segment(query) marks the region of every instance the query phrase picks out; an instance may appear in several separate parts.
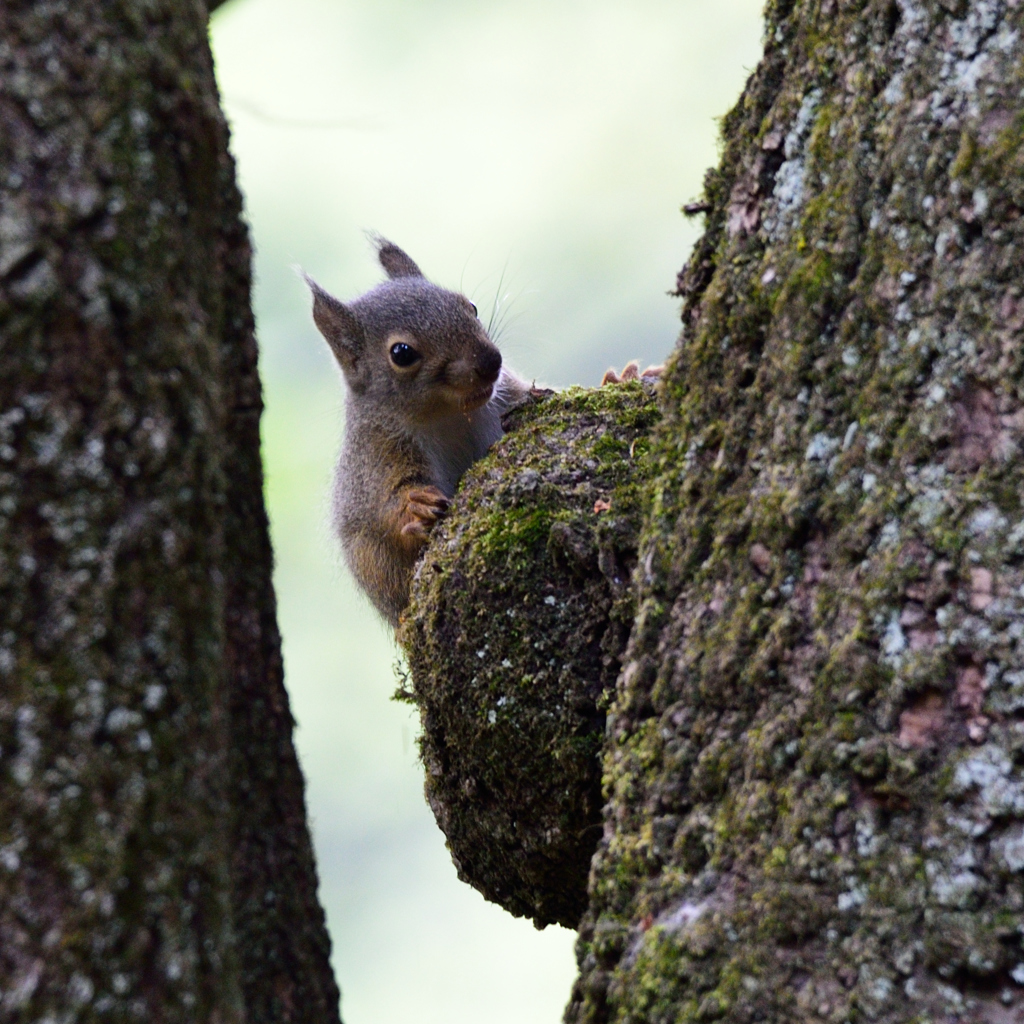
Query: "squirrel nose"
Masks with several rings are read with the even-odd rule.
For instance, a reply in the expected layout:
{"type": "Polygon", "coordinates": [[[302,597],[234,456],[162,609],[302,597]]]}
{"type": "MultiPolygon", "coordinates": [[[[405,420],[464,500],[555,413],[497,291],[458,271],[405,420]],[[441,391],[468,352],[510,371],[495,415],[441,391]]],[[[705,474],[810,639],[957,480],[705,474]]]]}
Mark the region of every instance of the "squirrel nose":
{"type": "Polygon", "coordinates": [[[481,352],[476,361],[476,374],[486,383],[492,383],[498,378],[502,364],[502,358],[500,353],[496,348],[490,347],[481,352]]]}

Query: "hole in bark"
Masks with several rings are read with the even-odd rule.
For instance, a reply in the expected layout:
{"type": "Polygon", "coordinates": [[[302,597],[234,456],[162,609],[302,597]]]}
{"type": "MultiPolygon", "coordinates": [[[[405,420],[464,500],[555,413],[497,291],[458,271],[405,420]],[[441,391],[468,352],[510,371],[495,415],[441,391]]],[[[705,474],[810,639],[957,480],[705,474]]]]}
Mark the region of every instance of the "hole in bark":
{"type": "Polygon", "coordinates": [[[894,35],[898,27],[902,17],[902,13],[898,4],[894,2],[889,5],[886,14],[886,29],[887,33],[890,37],[894,35]]]}
{"type": "Polygon", "coordinates": [[[975,242],[981,238],[983,233],[983,227],[980,221],[974,220],[969,222],[965,222],[962,228],[962,233],[964,248],[968,248],[975,242]]]}
{"type": "Polygon", "coordinates": [[[770,11],[768,21],[782,22],[788,17],[795,7],[795,0],[778,0],[774,6],[774,11],[770,11]]]}

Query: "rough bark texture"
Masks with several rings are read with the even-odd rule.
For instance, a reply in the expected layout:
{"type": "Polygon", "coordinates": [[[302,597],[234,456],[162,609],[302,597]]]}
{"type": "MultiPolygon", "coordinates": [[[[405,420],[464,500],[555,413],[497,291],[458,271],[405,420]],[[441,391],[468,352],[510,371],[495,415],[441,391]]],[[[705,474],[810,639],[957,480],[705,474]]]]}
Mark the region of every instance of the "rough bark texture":
{"type": "Polygon", "coordinates": [[[26,2],[0,7],[0,702],[0,1020],[337,1021],[337,990],[333,981],[282,677],[258,446],[260,397],[249,295],[249,249],[206,41],[206,6],[189,0],[26,2]]]}
{"type": "Polygon", "coordinates": [[[816,1],[768,6],[766,55],[724,126],[725,154],[707,182],[708,230],[680,279],[685,326],[663,395],[662,469],[642,546],[639,611],[608,727],[606,833],[592,867],[591,906],[579,937],[580,974],[568,1021],[1017,1021],[1024,1018],[1024,826],[1024,601],[1022,295],[1024,207],[1021,7],[992,0],[942,3],[816,1]]]}
{"type": "Polygon", "coordinates": [[[809,0],[768,3],[765,57],[724,125],[724,158],[706,180],[707,231],[680,277],[684,331],[660,393],[663,421],[654,438],[658,469],[640,548],[636,618],[609,715],[604,755],[605,828],[591,867],[588,907],[578,941],[580,975],[565,1017],[572,1024],[710,1021],[948,1023],[1024,1021],[1024,350],[1023,6],[1002,0],[809,0]]]}
{"type": "Polygon", "coordinates": [[[507,434],[462,482],[457,514],[439,527],[413,583],[413,602],[399,636],[408,657],[412,689],[405,696],[419,706],[422,727],[420,750],[426,770],[426,794],[461,877],[513,914],[531,917],[539,928],[555,922],[575,929],[586,907],[588,866],[601,829],[601,750],[607,701],[613,690],[635,609],[630,581],[639,539],[644,487],[651,473],[648,436],[658,413],[649,391],[637,383],[593,391],[578,389],[533,399],[504,417],[507,434]]]}

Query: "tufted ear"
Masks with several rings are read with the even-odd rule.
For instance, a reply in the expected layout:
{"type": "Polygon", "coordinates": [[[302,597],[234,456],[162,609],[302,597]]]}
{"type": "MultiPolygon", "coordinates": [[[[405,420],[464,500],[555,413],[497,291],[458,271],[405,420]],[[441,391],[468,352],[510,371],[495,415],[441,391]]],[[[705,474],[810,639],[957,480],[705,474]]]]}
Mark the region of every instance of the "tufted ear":
{"type": "Polygon", "coordinates": [[[374,236],[373,240],[377,250],[379,262],[390,279],[409,277],[423,277],[422,272],[416,263],[401,249],[393,243],[380,236],[374,236]]]}
{"type": "Polygon", "coordinates": [[[318,329],[327,342],[343,369],[347,371],[353,369],[363,344],[364,336],[363,328],[353,312],[345,305],[318,285],[310,276],[302,274],[312,293],[313,299],[313,319],[318,329]]]}

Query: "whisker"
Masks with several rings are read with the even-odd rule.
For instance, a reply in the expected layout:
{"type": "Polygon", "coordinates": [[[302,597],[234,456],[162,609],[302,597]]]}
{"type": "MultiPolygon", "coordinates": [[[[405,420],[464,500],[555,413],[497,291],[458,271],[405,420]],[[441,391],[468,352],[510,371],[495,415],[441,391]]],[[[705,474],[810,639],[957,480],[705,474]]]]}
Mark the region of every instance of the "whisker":
{"type": "Polygon", "coordinates": [[[492,338],[496,343],[505,333],[509,329],[522,318],[525,312],[521,311],[512,312],[508,307],[504,307],[494,326],[493,332],[489,332],[492,338]]]}
{"type": "MultiPolygon", "coordinates": [[[[501,306],[502,300],[508,298],[507,294],[503,296],[502,293],[507,272],[510,257],[506,257],[498,282],[487,329],[489,336],[492,332],[492,327],[495,327],[495,318],[498,317],[501,306]]],[[[500,331],[500,317],[498,320],[497,327],[500,331]]]]}

